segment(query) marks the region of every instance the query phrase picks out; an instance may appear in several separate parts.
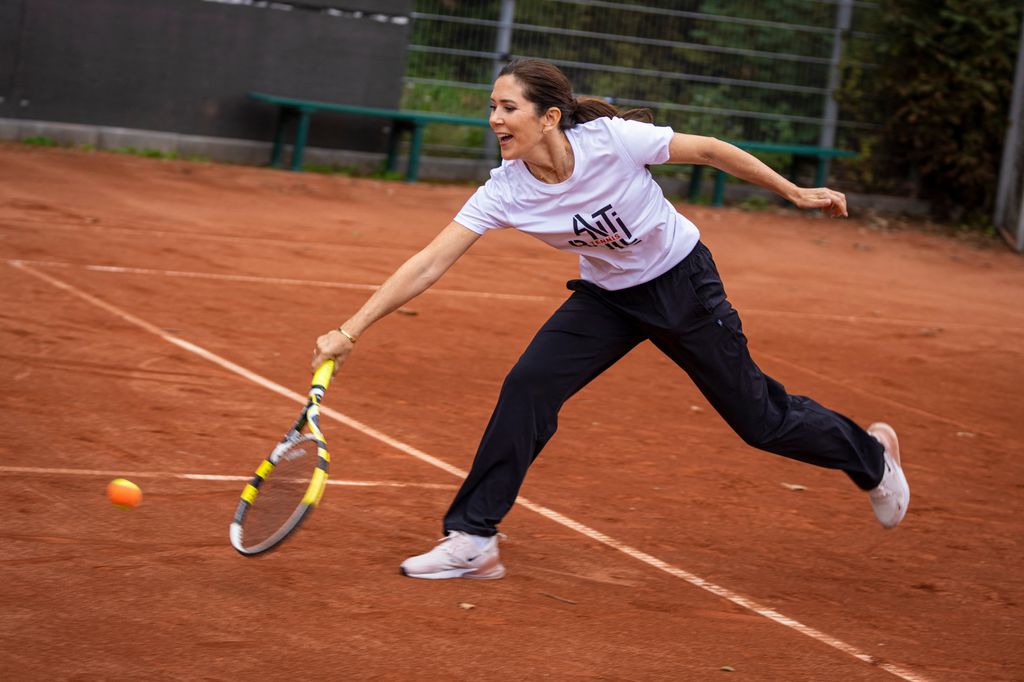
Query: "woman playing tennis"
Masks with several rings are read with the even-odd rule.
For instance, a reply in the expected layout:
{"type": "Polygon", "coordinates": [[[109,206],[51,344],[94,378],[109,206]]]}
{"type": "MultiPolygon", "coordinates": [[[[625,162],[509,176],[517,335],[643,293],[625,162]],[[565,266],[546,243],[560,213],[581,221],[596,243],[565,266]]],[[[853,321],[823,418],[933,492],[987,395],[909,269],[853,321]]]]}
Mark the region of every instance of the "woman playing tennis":
{"type": "Polygon", "coordinates": [[[901,467],[896,432],[879,422],[866,429],[806,397],[787,394],[783,386],[763,373],[751,359],[738,315],[729,302],[710,252],[700,241],[698,229],[668,202],[646,167],[657,163],[706,164],[777,193],[801,209],[820,208],[833,217],[847,216],[845,196],[828,188],[799,188],[746,152],[714,138],[682,134],[652,124],[649,110],[620,112],[600,99],[575,99],[568,79],[553,65],[537,59],[515,59],[506,65],[492,86],[490,124],[500,143],[503,162],[432,242],[402,265],[348,321],[317,339],[313,368],[332,358],[340,366],[368,326],[432,286],[486,231],[512,227],[580,257],[580,278],[567,283],[572,294],[544,324],[506,378],[469,473],[443,520],[444,537],[432,550],[402,562],[401,572],[410,577],[496,579],[506,574],[499,557],[497,526],[513,505],[529,467],[555,431],[561,404],[640,343],[650,341],[685,371],[714,408],[746,443],[768,452],[844,472],[867,494],[879,523],[889,529],[900,523],[909,504],[909,487],[901,467]]]}

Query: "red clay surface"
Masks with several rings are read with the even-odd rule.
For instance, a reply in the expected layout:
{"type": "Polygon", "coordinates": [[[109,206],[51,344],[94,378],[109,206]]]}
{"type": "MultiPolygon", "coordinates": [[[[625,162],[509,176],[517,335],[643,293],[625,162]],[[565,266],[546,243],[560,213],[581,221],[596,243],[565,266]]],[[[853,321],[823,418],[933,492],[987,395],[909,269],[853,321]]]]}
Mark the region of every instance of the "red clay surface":
{"type": "MultiPolygon", "coordinates": [[[[889,680],[888,663],[919,680],[1024,680],[1022,541],[1024,537],[1024,440],[1020,432],[1024,358],[1024,261],[998,245],[981,246],[935,234],[877,229],[858,219],[831,221],[803,215],[683,206],[714,253],[759,363],[793,392],[807,394],[865,424],[883,418],[899,430],[913,496],[910,513],[896,532],[879,529],[866,499],[843,475],[754,451],[734,436],[681,372],[649,346],[639,348],[566,405],[557,434],[529,475],[522,495],[670,564],[738,593],[872,657],[870,663],[736,605],[517,505],[503,525],[506,580],[418,582],[398,575],[400,560],[430,547],[458,479],[358,431],[325,418],[335,480],[401,483],[410,486],[332,486],[309,523],[277,553],[249,560],[231,550],[226,533],[242,483],[174,478],[157,472],[247,475],[296,414],[296,403],[158,337],[102,307],[112,306],[297,392],[305,391],[312,340],[356,309],[368,292],[339,284],[375,285],[449,221],[473,188],[405,184],[20,146],[0,145],[0,419],[5,437],[0,448],[0,679],[320,679],[889,680]],[[112,507],[103,491],[114,474],[135,477],[146,499],[131,513],[112,507]]],[[[506,232],[484,237],[433,290],[370,330],[330,390],[324,404],[413,447],[466,470],[504,374],[576,275],[575,260],[517,233],[506,232]]]]}

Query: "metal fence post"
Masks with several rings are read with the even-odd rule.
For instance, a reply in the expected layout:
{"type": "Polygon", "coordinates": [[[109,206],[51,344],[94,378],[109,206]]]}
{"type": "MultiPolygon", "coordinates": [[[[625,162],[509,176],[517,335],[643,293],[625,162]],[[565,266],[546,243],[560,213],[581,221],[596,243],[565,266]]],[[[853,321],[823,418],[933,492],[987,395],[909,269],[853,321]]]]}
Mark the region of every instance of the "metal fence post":
{"type": "Polygon", "coordinates": [[[498,74],[510,56],[512,29],[512,25],[514,20],[515,6],[515,0],[502,0],[502,3],[499,20],[499,25],[496,38],[495,49],[497,56],[494,61],[493,78],[497,78],[498,74]]]}
{"type": "Polygon", "coordinates": [[[1022,108],[1024,108],[1024,17],[1022,17],[1020,41],[1006,134],[1000,170],[993,223],[1002,231],[1007,240],[1016,251],[1024,251],[1024,120],[1022,120],[1022,108]]]}
{"type": "MultiPolygon", "coordinates": [[[[842,55],[844,36],[850,30],[853,6],[853,0],[840,0],[837,8],[836,19],[828,77],[827,91],[824,97],[824,109],[821,133],[819,139],[819,147],[834,147],[837,122],[838,118],[838,105],[835,98],[835,93],[841,84],[841,76],[839,66],[842,55]]],[[[827,178],[830,163],[827,158],[824,162],[824,173],[827,178]]]]}
{"type": "MultiPolygon", "coordinates": [[[[515,6],[515,0],[502,0],[499,22],[494,50],[496,54],[492,74],[492,81],[497,78],[499,73],[509,58],[511,47],[512,25],[514,20],[515,6]]],[[[495,159],[497,155],[497,138],[492,135],[486,135],[484,145],[485,155],[488,160],[495,159]]]]}

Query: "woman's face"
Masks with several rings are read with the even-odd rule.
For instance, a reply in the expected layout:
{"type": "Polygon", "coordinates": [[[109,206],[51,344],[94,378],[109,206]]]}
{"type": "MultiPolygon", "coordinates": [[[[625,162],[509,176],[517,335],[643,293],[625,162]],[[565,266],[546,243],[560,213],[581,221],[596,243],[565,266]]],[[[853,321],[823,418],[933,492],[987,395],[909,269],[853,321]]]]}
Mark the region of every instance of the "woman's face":
{"type": "Polygon", "coordinates": [[[502,158],[508,160],[524,158],[542,139],[547,117],[536,115],[536,106],[525,98],[521,84],[513,75],[503,75],[495,81],[491,95],[489,123],[492,129],[498,137],[502,158]]]}

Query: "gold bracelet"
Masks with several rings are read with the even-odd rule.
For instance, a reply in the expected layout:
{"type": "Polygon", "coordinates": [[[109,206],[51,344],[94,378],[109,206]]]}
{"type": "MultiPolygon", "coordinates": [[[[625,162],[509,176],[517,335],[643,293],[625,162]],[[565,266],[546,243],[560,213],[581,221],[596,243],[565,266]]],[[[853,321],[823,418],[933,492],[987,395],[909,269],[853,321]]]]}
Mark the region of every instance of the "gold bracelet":
{"type": "Polygon", "coordinates": [[[347,339],[354,345],[356,343],[357,339],[341,327],[338,327],[337,330],[347,339]]]}

